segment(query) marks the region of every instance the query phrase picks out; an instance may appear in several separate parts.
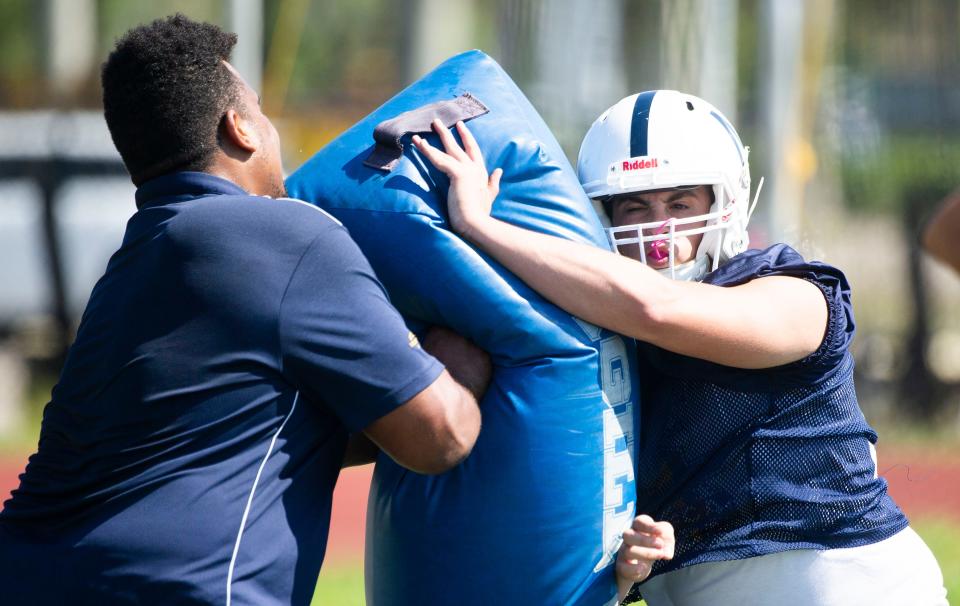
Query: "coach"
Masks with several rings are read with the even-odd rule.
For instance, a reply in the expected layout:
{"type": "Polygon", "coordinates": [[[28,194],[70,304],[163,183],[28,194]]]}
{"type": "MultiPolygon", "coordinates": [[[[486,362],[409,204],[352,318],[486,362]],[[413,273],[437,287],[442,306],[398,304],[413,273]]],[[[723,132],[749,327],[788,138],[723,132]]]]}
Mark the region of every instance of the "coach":
{"type": "Polygon", "coordinates": [[[339,222],[311,205],[285,198],[277,132],[262,112],[256,94],[227,61],[237,36],[177,15],[129,31],[118,43],[102,69],[104,117],[135,186],[137,211],[128,223],[123,242],[93,291],[59,381],[44,412],[38,448],[0,517],[0,584],[3,604],[309,604],[326,545],[332,492],[351,433],[361,432],[402,465],[425,474],[454,467],[470,451],[480,429],[477,396],[489,379],[489,361],[470,345],[446,333],[433,333],[441,349],[464,361],[463,388],[410,334],[362,255],[339,222]]]}

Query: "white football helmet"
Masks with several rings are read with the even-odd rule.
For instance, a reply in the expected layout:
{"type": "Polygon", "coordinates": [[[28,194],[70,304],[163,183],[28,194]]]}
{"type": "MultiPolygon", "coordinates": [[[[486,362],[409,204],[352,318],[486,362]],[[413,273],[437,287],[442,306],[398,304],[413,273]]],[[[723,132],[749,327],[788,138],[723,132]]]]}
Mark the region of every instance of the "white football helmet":
{"type": "Polygon", "coordinates": [[[749,242],[746,228],[753,208],[748,208],[750,191],[749,150],[743,146],[734,128],[715,107],[698,97],[670,90],[658,90],[640,93],[624,98],[604,112],[592,125],[583,139],[578,158],[578,175],[584,189],[591,198],[603,200],[629,193],[699,185],[713,186],[714,200],[708,214],[660,223],[619,226],[608,229],[608,236],[615,250],[620,245],[639,245],[641,260],[646,263],[645,244],[667,240],[671,265],[662,271],[675,278],[700,280],[708,272],[746,249],[749,242]],[[673,259],[675,230],[685,235],[704,234],[694,260],[683,266],[675,266],[673,259]],[[676,228],[686,224],[705,222],[706,226],[685,231],[676,228]]]}

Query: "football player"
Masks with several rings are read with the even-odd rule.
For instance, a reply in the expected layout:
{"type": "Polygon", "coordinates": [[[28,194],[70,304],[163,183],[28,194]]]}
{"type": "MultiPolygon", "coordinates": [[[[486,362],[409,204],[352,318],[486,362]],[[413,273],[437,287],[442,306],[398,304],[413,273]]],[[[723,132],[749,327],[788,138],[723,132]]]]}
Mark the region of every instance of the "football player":
{"type": "Polygon", "coordinates": [[[650,606],[773,604],[946,604],[942,575],[935,558],[887,493],[885,481],[877,475],[874,445],[878,437],[860,412],[853,381],[853,361],[849,348],[855,330],[849,284],[840,269],[804,258],[784,243],[748,251],[751,183],[747,149],[723,114],[701,98],[664,89],[629,96],[602,113],[586,134],[579,153],[578,174],[587,195],[603,204],[614,226],[608,231],[614,253],[521,229],[491,215],[501,172],[487,173],[479,147],[463,123],[456,125],[464,147],[437,123],[445,153],[414,137],[416,148],[451,179],[447,206],[452,227],[560,307],[588,321],[639,340],[643,411],[637,468],[637,511],[672,523],[676,530],[676,556],[669,560],[660,553],[640,590],[650,606]]]}

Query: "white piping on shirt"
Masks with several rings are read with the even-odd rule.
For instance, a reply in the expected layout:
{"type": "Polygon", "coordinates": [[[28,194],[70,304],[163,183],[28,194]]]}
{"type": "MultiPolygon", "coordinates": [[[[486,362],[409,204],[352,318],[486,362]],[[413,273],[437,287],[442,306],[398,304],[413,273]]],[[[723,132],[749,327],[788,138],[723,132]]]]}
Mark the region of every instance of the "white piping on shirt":
{"type": "Polygon", "coordinates": [[[276,200],[290,201],[307,206],[315,210],[320,212],[336,223],[337,225],[342,226],[342,222],[321,207],[311,204],[308,202],[294,198],[284,197],[282,198],[276,198],[276,200]]]}
{"type": "Polygon", "coordinates": [[[278,437],[291,417],[295,409],[299,396],[299,391],[295,395],[291,408],[286,417],[274,435],[257,471],[242,517],[228,570],[226,593],[226,606],[231,606],[232,583],[234,570],[243,533],[252,504],[253,498],[263,470],[272,452],[278,437]]]}

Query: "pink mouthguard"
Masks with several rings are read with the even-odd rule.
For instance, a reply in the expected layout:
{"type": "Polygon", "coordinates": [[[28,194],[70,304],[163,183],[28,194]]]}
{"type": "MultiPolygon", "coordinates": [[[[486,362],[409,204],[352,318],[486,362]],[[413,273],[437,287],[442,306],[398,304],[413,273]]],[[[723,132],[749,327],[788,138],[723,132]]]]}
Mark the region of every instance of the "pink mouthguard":
{"type": "MultiPolygon", "coordinates": [[[[666,241],[660,240],[651,243],[649,247],[649,256],[658,262],[668,258],[669,254],[668,250],[669,246],[666,241]]],[[[673,219],[669,219],[656,229],[653,235],[658,235],[663,233],[668,228],[673,219]]]]}

